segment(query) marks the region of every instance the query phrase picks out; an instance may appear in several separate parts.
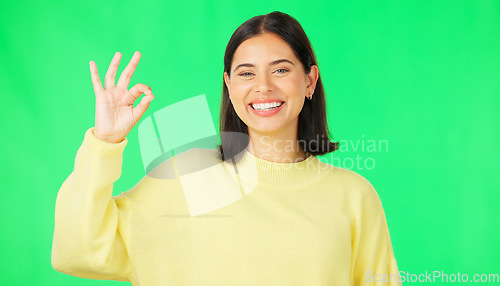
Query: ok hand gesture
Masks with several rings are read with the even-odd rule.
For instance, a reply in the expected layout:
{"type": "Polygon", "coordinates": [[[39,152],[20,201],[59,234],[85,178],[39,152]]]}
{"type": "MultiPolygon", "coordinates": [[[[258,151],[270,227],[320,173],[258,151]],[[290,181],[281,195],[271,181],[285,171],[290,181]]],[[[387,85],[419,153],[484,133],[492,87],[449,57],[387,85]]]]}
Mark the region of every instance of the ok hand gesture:
{"type": "Polygon", "coordinates": [[[137,50],[124,70],[115,87],[115,78],[121,58],[121,53],[117,52],[112,60],[105,77],[105,88],[103,89],[99,76],[96,65],[94,61],[89,61],[92,82],[96,99],[96,106],[94,136],[101,140],[111,143],[121,143],[130,131],[140,119],[147,109],[154,96],[149,86],[139,83],[128,90],[131,78],[139,62],[141,55],[137,50]],[[133,107],[135,100],[139,98],[143,93],[145,95],[137,106],[133,107]]]}

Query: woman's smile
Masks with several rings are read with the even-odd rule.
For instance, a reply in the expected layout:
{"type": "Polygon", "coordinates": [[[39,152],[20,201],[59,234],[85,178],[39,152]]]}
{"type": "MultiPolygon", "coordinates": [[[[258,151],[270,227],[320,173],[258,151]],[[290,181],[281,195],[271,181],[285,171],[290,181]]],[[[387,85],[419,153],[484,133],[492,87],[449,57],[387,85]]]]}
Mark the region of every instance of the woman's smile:
{"type": "Polygon", "coordinates": [[[282,108],[284,108],[285,103],[284,101],[276,100],[261,100],[259,101],[255,101],[249,104],[249,108],[253,111],[253,113],[259,116],[265,117],[272,116],[279,112],[282,108]]]}

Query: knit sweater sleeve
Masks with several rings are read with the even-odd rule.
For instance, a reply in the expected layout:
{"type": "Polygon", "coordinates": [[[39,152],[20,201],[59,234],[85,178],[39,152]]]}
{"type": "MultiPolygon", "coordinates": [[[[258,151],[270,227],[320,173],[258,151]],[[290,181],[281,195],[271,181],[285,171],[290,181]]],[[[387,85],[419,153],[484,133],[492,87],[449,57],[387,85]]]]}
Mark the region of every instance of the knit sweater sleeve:
{"type": "Polygon", "coordinates": [[[84,140],[77,153],[73,171],[61,186],[57,196],[55,210],[55,224],[52,248],[51,262],[54,269],[60,272],[83,278],[128,281],[131,273],[131,264],[127,253],[126,232],[126,224],[129,207],[126,197],[120,195],[112,198],[113,183],[121,176],[122,155],[128,139],[115,144],[102,141],[93,136],[93,126],[85,134],[84,140]]]}
{"type": "Polygon", "coordinates": [[[401,284],[396,261],[394,256],[386,218],[381,201],[375,189],[367,180],[363,178],[364,183],[360,193],[358,202],[360,207],[358,219],[355,218],[353,236],[353,260],[352,271],[353,285],[371,285],[400,286],[401,284]]]}

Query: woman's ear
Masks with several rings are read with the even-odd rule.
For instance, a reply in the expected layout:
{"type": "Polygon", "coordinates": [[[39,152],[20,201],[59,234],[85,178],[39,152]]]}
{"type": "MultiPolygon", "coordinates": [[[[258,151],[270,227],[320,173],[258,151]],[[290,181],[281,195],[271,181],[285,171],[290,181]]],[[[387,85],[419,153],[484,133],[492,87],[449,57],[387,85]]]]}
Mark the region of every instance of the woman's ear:
{"type": "Polygon", "coordinates": [[[318,65],[312,65],[309,74],[306,75],[306,95],[309,94],[313,94],[315,90],[316,84],[319,77],[319,70],[317,66],[318,65]]]}
{"type": "Polygon", "coordinates": [[[230,91],[230,80],[228,75],[227,72],[224,72],[224,81],[226,86],[228,90],[229,95],[229,99],[231,99],[230,96],[231,92],[230,91]]]}

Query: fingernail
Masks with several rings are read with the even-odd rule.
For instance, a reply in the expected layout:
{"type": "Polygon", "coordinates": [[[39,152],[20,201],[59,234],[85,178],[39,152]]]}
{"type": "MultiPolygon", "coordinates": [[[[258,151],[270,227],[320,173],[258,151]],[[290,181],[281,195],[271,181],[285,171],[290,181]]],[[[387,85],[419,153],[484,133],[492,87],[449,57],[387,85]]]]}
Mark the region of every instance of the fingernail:
{"type": "Polygon", "coordinates": [[[152,93],[152,91],[153,90],[149,89],[145,92],[150,93],[152,93]]]}

